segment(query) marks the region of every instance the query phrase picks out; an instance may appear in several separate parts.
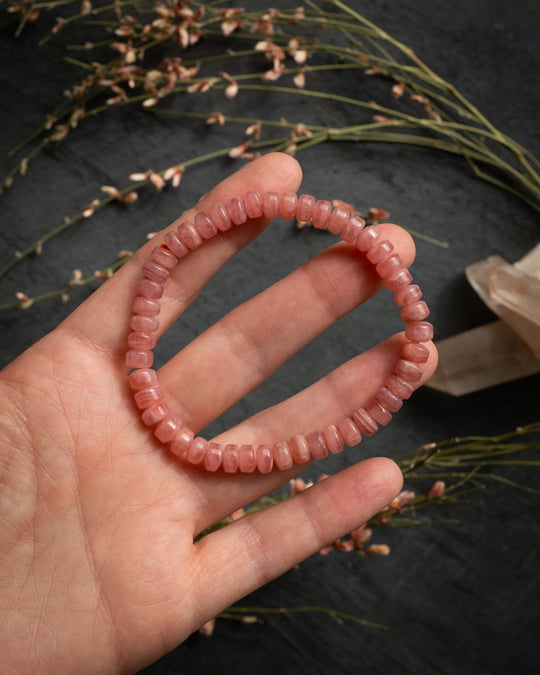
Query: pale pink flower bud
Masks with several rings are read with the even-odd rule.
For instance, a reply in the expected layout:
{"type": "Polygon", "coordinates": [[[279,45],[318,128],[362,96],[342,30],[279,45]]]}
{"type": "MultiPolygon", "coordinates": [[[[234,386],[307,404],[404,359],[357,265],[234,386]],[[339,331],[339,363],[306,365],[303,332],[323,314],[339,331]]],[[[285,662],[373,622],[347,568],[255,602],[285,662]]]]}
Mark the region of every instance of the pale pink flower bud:
{"type": "Polygon", "coordinates": [[[224,125],[225,121],[225,116],[220,112],[211,112],[207,115],[206,122],[209,125],[215,124],[224,125]]]}
{"type": "Polygon", "coordinates": [[[365,549],[366,554],[381,555],[386,556],[390,554],[390,547],[385,544],[373,544],[365,549]]]}
{"type": "Polygon", "coordinates": [[[445,482],[441,480],[436,480],[433,484],[429,491],[427,492],[426,496],[428,499],[435,498],[439,497],[443,495],[445,491],[445,482]]]}
{"type": "Polygon", "coordinates": [[[305,71],[306,70],[302,69],[295,75],[293,79],[294,83],[297,88],[302,89],[305,87],[306,78],[305,77],[305,71]]]}
{"type": "Polygon", "coordinates": [[[199,630],[200,634],[208,637],[212,635],[214,633],[215,627],[215,619],[212,619],[203,624],[199,630]]]}
{"type": "Polygon", "coordinates": [[[402,96],[404,92],[405,86],[404,82],[401,82],[394,84],[392,88],[392,95],[396,98],[398,98],[402,96]]]}

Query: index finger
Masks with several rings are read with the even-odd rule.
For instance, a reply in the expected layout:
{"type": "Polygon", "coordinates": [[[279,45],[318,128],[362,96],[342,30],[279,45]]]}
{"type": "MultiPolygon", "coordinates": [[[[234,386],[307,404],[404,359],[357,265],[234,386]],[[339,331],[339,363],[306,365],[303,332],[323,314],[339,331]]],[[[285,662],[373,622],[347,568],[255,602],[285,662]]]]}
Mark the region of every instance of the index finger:
{"type": "MultiPolygon", "coordinates": [[[[288,155],[280,153],[270,153],[246,165],[220,183],[206,195],[196,205],[136,252],[132,259],[67,318],[62,326],[75,332],[86,343],[122,365],[125,352],[129,318],[142,263],[149,258],[150,251],[162,242],[166,232],[173,229],[182,221],[193,218],[198,212],[209,212],[213,206],[239,194],[252,190],[257,191],[272,190],[277,192],[296,191],[301,181],[302,173],[298,162],[288,155]]],[[[269,224],[270,220],[263,217],[250,220],[249,227],[236,227],[223,236],[218,234],[205,243],[204,250],[196,249],[174,270],[167,284],[162,302],[159,333],[163,333],[176,317],[186,308],[215,273],[238,251],[250,242],[269,224]]]]}

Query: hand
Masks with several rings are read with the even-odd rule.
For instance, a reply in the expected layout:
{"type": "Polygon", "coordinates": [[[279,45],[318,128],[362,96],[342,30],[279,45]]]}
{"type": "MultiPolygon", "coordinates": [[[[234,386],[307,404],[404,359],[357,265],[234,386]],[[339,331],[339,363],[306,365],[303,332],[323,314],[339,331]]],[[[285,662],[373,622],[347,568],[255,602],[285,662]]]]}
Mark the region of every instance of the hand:
{"type": "MultiPolygon", "coordinates": [[[[213,523],[289,480],[299,469],[268,474],[212,474],[190,466],[157,443],[140,421],[127,382],[124,360],[130,309],[142,262],[156,242],[147,245],[50,334],[3,370],[0,381],[0,661],[2,672],[103,674],[136,671],[169,651],[217,613],[371,517],[392,500],[401,488],[401,472],[391,460],[382,458],[361,462],[275,507],[245,517],[193,544],[194,537],[213,523]]],[[[350,247],[338,243],[258,296],[234,310],[161,367],[159,377],[168,401],[192,429],[199,430],[263,380],[306,342],[378,290],[381,284],[350,247]]],[[[398,335],[357,357],[296,396],[249,419],[225,434],[228,441],[257,443],[286,438],[298,432],[298,419],[306,432],[336,421],[347,411],[367,403],[397,359],[402,338],[398,335]]],[[[268,225],[263,218],[213,238],[180,262],[167,283],[160,316],[160,334],[185,310],[213,273],[268,225]]],[[[221,183],[196,206],[206,211],[214,203],[251,189],[285,191],[298,189],[301,176],[297,163],[289,156],[273,154],[260,158],[221,183]]],[[[414,246],[409,236],[398,227],[384,224],[385,237],[390,238],[408,265],[414,257],[414,246]]],[[[425,369],[425,380],[434,370],[436,357],[434,348],[425,369]]]]}

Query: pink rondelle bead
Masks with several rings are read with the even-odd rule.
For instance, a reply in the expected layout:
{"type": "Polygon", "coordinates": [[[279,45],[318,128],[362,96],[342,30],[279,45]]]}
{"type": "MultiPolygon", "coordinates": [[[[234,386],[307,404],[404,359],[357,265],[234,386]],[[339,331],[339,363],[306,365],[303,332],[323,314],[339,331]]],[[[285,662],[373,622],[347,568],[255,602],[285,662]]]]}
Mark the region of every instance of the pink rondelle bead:
{"type": "Polygon", "coordinates": [[[194,226],[202,238],[202,239],[207,240],[211,238],[217,234],[218,229],[214,222],[211,220],[207,214],[203,212],[200,212],[195,215],[194,220],[194,226]]]}
{"type": "Polygon", "coordinates": [[[393,244],[388,240],[382,240],[377,242],[374,246],[367,251],[366,256],[369,261],[374,264],[380,263],[389,258],[394,250],[393,244]]]}
{"type": "Polygon", "coordinates": [[[368,412],[365,408],[361,407],[354,412],[352,416],[353,420],[358,427],[364,435],[369,436],[373,435],[378,429],[377,424],[375,420],[368,412]]]}
{"type": "Polygon", "coordinates": [[[267,445],[259,445],[256,450],[256,454],[257,466],[258,471],[264,474],[270,473],[272,471],[274,462],[271,447],[267,445]]]}
{"type": "Polygon", "coordinates": [[[157,318],[152,316],[146,316],[134,314],[130,320],[130,327],[133,331],[137,332],[148,333],[157,331],[159,327],[159,322],[157,318]]]}
{"type": "Polygon", "coordinates": [[[201,463],[205,458],[209,444],[207,440],[200,436],[196,436],[190,443],[185,455],[186,459],[192,464],[196,465],[201,463]]]}
{"type": "Polygon", "coordinates": [[[424,345],[413,342],[407,342],[402,345],[401,352],[401,356],[406,360],[419,364],[424,363],[428,360],[429,356],[429,349],[424,345]]]}
{"type": "Polygon", "coordinates": [[[342,240],[349,244],[354,245],[359,235],[365,227],[365,220],[358,216],[354,215],[349,219],[342,232],[341,235],[342,240]]]}
{"type": "Polygon", "coordinates": [[[269,219],[274,219],[278,217],[279,213],[279,196],[277,192],[269,191],[264,194],[263,202],[264,216],[269,219]]]}
{"type": "Polygon", "coordinates": [[[248,218],[258,218],[262,216],[264,212],[263,200],[262,197],[258,191],[250,191],[245,194],[244,199],[245,208],[248,218]]]}
{"type": "Polygon", "coordinates": [[[411,384],[394,374],[390,374],[385,381],[385,386],[398,397],[402,399],[407,399],[411,396],[414,391],[414,389],[411,384]]]}
{"type": "Polygon", "coordinates": [[[180,240],[188,249],[193,250],[199,247],[204,241],[192,222],[188,221],[183,221],[177,228],[177,233],[180,240]]]}
{"type": "Polygon", "coordinates": [[[239,446],[238,455],[238,468],[240,472],[245,473],[252,473],[256,468],[257,464],[255,450],[252,444],[243,444],[239,446]]]}
{"type": "Polygon", "coordinates": [[[394,368],[394,374],[408,382],[416,382],[420,381],[423,375],[423,372],[421,367],[415,363],[404,359],[399,359],[394,368]]]}
{"type": "Polygon", "coordinates": [[[149,350],[153,349],[156,345],[156,335],[142,332],[131,332],[128,336],[128,344],[131,349],[144,350],[149,350]]]}
{"type": "Polygon", "coordinates": [[[324,436],[321,432],[317,431],[313,431],[306,435],[306,439],[310,448],[311,453],[314,459],[320,459],[324,458],[328,455],[329,451],[328,447],[325,441],[324,436]]]}
{"type": "Polygon", "coordinates": [[[318,229],[325,229],[327,225],[330,215],[332,211],[332,205],[330,201],[324,200],[318,200],[313,208],[312,219],[313,226],[318,229]]]}
{"type": "Polygon", "coordinates": [[[125,363],[127,367],[132,368],[148,368],[152,366],[154,357],[153,352],[148,350],[129,350],[126,354],[125,363]]]}
{"type": "Polygon", "coordinates": [[[349,447],[353,447],[361,442],[362,435],[358,427],[350,417],[346,417],[340,421],[337,425],[338,430],[344,440],[344,443],[349,447]]]}
{"type": "Polygon", "coordinates": [[[281,195],[280,199],[279,208],[279,216],[284,220],[291,220],[295,218],[297,201],[297,194],[294,192],[286,192],[281,195]]]}
{"type": "Polygon", "coordinates": [[[167,417],[169,412],[167,405],[163,403],[159,403],[144,410],[141,414],[141,418],[144,424],[148,426],[153,426],[167,417]]]}
{"type": "Polygon", "coordinates": [[[334,209],[330,215],[328,219],[327,225],[327,229],[332,233],[337,234],[341,233],[347,224],[351,216],[351,213],[349,209],[340,206],[334,209]]]}
{"type": "Polygon", "coordinates": [[[167,417],[158,423],[154,431],[156,438],[163,443],[167,443],[173,439],[177,433],[180,427],[178,420],[172,417],[167,417]]]}
{"type": "Polygon", "coordinates": [[[238,197],[232,197],[227,201],[225,206],[230,217],[232,221],[235,225],[239,225],[245,223],[247,220],[247,214],[245,208],[244,203],[242,199],[238,197]]]}
{"type": "Polygon", "coordinates": [[[228,231],[232,226],[232,222],[225,207],[222,203],[217,203],[211,208],[210,212],[210,216],[217,227],[221,231],[228,231]]]}
{"type": "Polygon", "coordinates": [[[422,292],[419,286],[414,284],[411,284],[406,286],[395,292],[394,297],[394,301],[397,305],[402,307],[409,304],[419,300],[422,296],[422,292]]]}
{"type": "Polygon", "coordinates": [[[162,297],[163,291],[163,285],[145,278],[143,278],[137,283],[136,290],[137,295],[144,298],[151,299],[158,299],[162,297]]]}
{"type": "Polygon", "coordinates": [[[229,444],[225,446],[223,453],[222,465],[225,473],[236,473],[238,470],[238,454],[239,450],[238,445],[234,444],[229,444]]]}
{"type": "Polygon", "coordinates": [[[159,301],[155,299],[152,299],[139,296],[135,296],[133,303],[133,313],[145,316],[157,316],[160,312],[161,306],[159,301]]]}
{"type": "Polygon", "coordinates": [[[139,409],[145,409],[151,407],[165,398],[163,392],[159,386],[153,386],[137,391],[134,395],[134,399],[136,404],[139,409]]]}
{"type": "Polygon", "coordinates": [[[190,428],[184,427],[177,432],[170,445],[171,452],[177,456],[179,456],[185,453],[194,437],[194,433],[190,428]]]}
{"type": "Polygon", "coordinates": [[[391,276],[398,271],[403,267],[403,260],[399,254],[393,254],[386,259],[379,263],[375,267],[376,271],[381,278],[384,279],[391,276]]]}
{"type": "Polygon", "coordinates": [[[310,447],[304,435],[299,434],[293,437],[289,442],[291,452],[294,463],[302,464],[310,461],[311,457],[310,447]]]}
{"type": "Polygon", "coordinates": [[[396,412],[400,410],[403,403],[401,398],[391,391],[387,387],[383,386],[379,391],[375,397],[377,402],[381,404],[384,408],[390,412],[396,412]]]}
{"type": "Polygon", "coordinates": [[[148,261],[142,265],[142,271],[144,276],[152,281],[162,284],[166,282],[169,276],[169,271],[163,266],[157,263],[150,261],[148,261]]]}
{"type": "Polygon", "coordinates": [[[326,444],[331,454],[337,454],[343,451],[344,445],[344,440],[338,429],[336,425],[330,425],[324,429],[323,433],[326,444]]]}
{"type": "Polygon", "coordinates": [[[416,321],[408,324],[405,329],[405,337],[412,342],[422,343],[423,342],[427,342],[433,339],[434,332],[433,331],[433,327],[431,323],[424,321],[416,321]]]}
{"type": "MultiPolygon", "coordinates": [[[[410,303],[404,306],[400,313],[401,318],[405,323],[420,322],[427,317],[430,313],[429,307],[425,301],[420,300],[420,301],[410,303]]],[[[425,340],[417,340],[414,338],[407,338],[416,341],[427,341],[425,340]]]]}
{"type": "Polygon", "coordinates": [[[158,385],[158,380],[156,371],[149,368],[141,368],[134,371],[127,378],[132,389],[137,391],[143,389],[153,386],[158,385]]]}
{"type": "Polygon", "coordinates": [[[174,268],[178,261],[177,257],[167,248],[162,246],[158,246],[153,249],[151,255],[152,260],[156,263],[164,267],[169,270],[174,268]]]}
{"type": "Polygon", "coordinates": [[[374,419],[378,424],[385,425],[391,421],[392,417],[391,413],[383,406],[379,403],[375,401],[367,407],[367,411],[374,419]]]}
{"type": "Polygon", "coordinates": [[[390,291],[397,291],[402,288],[410,284],[412,280],[412,276],[407,268],[403,267],[391,275],[385,278],[385,284],[386,288],[390,291]]]}
{"type": "Polygon", "coordinates": [[[355,245],[361,252],[365,252],[375,245],[380,236],[379,230],[375,225],[365,228],[358,236],[355,245]]]}
{"type": "Polygon", "coordinates": [[[299,222],[304,223],[308,223],[311,221],[313,210],[315,203],[315,199],[312,195],[302,194],[298,199],[296,207],[296,218],[299,222]]]}
{"type": "Polygon", "coordinates": [[[273,445],[272,452],[273,456],[275,465],[281,470],[285,470],[290,469],[293,465],[293,460],[290,447],[287,441],[278,441],[273,445]]]}
{"type": "Polygon", "coordinates": [[[207,471],[214,472],[218,470],[222,466],[223,452],[223,447],[220,443],[210,442],[207,447],[206,454],[204,457],[204,466],[207,471]]]}
{"type": "Polygon", "coordinates": [[[164,240],[166,244],[169,249],[178,259],[182,258],[188,254],[190,249],[182,242],[177,232],[171,230],[166,233],[164,240]]]}

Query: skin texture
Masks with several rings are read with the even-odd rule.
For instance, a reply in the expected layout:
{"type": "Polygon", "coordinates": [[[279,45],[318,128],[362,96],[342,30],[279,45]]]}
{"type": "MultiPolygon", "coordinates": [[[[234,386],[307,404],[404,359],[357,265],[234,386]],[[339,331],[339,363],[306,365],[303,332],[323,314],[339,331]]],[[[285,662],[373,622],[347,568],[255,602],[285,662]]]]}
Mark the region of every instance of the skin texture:
{"type": "MultiPolygon", "coordinates": [[[[131,303],[143,260],[148,258],[154,239],[59,326],[0,373],[0,624],[0,673],[131,673],[156,660],[226,607],[362,523],[390,502],[401,488],[401,474],[393,462],[383,457],[358,463],[284,503],[239,520],[193,544],[194,536],[217,520],[285,483],[298,471],[228,476],[203,472],[169,455],[142,425],[132,401],[123,364],[131,303]]],[[[218,322],[160,368],[159,377],[170,407],[196,432],[262,381],[308,341],[381,288],[376,276],[348,246],[338,243],[218,322]]],[[[398,357],[402,336],[398,335],[346,363],[298,395],[243,422],[218,440],[258,443],[295,434],[301,418],[307,432],[337,420],[344,411],[366,404],[398,357]],[[358,377],[367,385],[358,389],[358,377]]],[[[179,264],[168,281],[162,303],[160,335],[193,300],[209,278],[269,223],[262,218],[213,238],[179,264]]],[[[251,163],[213,189],[188,215],[250,189],[285,191],[298,189],[302,174],[294,158],[273,153],[251,163]]],[[[408,264],[414,258],[414,245],[407,233],[392,224],[380,226],[408,264]]],[[[437,365],[435,349],[429,344],[432,354],[425,368],[425,381],[437,365]]]]}

